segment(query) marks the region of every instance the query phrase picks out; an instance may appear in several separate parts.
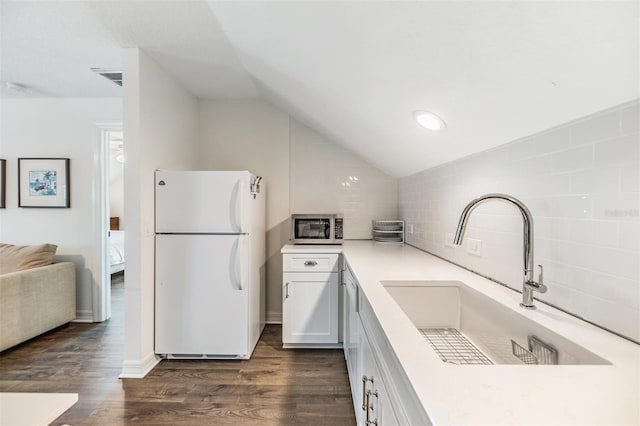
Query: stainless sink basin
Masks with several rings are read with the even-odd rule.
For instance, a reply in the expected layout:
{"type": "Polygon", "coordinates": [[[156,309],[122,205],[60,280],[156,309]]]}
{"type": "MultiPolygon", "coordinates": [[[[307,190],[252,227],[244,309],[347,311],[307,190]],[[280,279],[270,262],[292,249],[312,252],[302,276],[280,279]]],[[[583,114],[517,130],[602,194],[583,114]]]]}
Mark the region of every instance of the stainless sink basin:
{"type": "Polygon", "coordinates": [[[450,281],[383,281],[382,285],[443,360],[457,364],[512,364],[535,365],[545,364],[586,365],[611,364],[609,362],[581,346],[528,318],[527,311],[518,311],[510,308],[471,288],[460,282],[450,281]]]}

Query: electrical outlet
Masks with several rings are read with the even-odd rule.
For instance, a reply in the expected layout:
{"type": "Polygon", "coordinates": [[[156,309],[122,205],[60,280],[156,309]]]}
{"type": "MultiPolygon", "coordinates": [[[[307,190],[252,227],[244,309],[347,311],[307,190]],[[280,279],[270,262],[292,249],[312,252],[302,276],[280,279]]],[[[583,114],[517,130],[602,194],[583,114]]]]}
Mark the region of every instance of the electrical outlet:
{"type": "Polygon", "coordinates": [[[446,247],[455,248],[456,246],[453,242],[454,238],[454,234],[452,233],[446,233],[445,238],[445,245],[446,247]]]}
{"type": "Polygon", "coordinates": [[[408,234],[413,234],[413,224],[408,224],[408,234]]]}
{"type": "Polygon", "coordinates": [[[480,257],[481,257],[481,250],[482,244],[481,240],[468,238],[467,240],[466,238],[467,244],[467,253],[480,257]]]}

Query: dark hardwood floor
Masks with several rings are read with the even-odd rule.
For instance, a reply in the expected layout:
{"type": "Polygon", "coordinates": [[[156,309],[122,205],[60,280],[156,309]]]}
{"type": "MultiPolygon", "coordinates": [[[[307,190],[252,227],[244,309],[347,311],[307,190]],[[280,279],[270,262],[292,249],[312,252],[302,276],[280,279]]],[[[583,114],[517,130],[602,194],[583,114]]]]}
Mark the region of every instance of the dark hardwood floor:
{"type": "Polygon", "coordinates": [[[71,323],[68,327],[55,330],[0,354],[0,392],[71,392],[79,394],[79,402],[51,424],[56,425],[114,425],[133,424],[156,425],[355,425],[355,420],[345,362],[341,350],[282,350],[281,326],[267,326],[250,360],[163,361],[143,379],[117,379],[122,367],[124,336],[124,281],[116,278],[112,284],[113,311],[111,320],[98,324],[71,323]]]}

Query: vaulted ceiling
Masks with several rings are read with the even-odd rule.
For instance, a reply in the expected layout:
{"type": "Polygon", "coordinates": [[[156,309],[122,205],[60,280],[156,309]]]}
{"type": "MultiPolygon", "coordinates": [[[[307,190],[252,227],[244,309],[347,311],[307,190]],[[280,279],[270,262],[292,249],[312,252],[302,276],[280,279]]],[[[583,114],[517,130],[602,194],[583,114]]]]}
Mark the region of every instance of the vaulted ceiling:
{"type": "Polygon", "coordinates": [[[2,96],[120,96],[120,88],[88,70],[92,67],[120,68],[122,47],[141,47],[195,96],[208,99],[230,99],[263,98],[395,176],[402,176],[523,137],[565,122],[639,97],[640,13],[637,1],[552,2],[512,1],[436,1],[406,2],[390,1],[296,2],[286,1],[233,2],[177,1],[1,2],[1,80],[25,84],[31,90],[17,94],[2,88],[2,96]],[[418,126],[411,113],[419,108],[437,113],[448,123],[446,131],[434,134],[418,126]]]}

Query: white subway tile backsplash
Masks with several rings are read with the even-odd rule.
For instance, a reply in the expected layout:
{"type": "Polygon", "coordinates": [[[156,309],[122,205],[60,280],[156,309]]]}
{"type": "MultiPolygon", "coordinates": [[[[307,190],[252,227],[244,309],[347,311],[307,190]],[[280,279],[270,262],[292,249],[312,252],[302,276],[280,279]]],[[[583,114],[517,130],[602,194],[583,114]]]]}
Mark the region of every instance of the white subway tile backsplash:
{"type": "Polygon", "coordinates": [[[537,154],[546,154],[564,150],[570,148],[572,144],[571,137],[571,129],[567,126],[562,128],[556,129],[537,135],[531,145],[535,146],[537,154]]]}
{"type": "Polygon", "coordinates": [[[582,194],[589,193],[593,192],[593,186],[594,178],[592,169],[586,169],[571,174],[570,193],[575,194],[582,194]]]}
{"type": "Polygon", "coordinates": [[[594,218],[612,220],[626,220],[637,221],[640,219],[639,215],[640,201],[639,193],[633,193],[611,192],[609,193],[601,193],[595,194],[593,204],[594,218]]]}
{"type": "MultiPolygon", "coordinates": [[[[570,240],[570,225],[571,219],[563,218],[536,216],[534,218],[534,234],[536,238],[548,240],[570,240]]],[[[496,226],[500,225],[498,222],[496,226]]]]}
{"type": "Polygon", "coordinates": [[[355,155],[298,122],[291,121],[291,132],[290,207],[293,213],[344,213],[344,238],[349,239],[371,239],[371,223],[373,219],[389,218],[396,219],[398,215],[398,198],[412,199],[417,190],[413,189],[406,194],[399,193],[397,180],[374,168],[355,155]]]}
{"type": "Polygon", "coordinates": [[[622,304],[604,299],[592,297],[585,301],[581,308],[584,306],[584,314],[583,316],[595,323],[600,324],[612,330],[627,336],[636,336],[640,335],[640,310],[629,308],[622,304]]]}
{"type": "Polygon", "coordinates": [[[623,164],[628,162],[638,164],[640,161],[640,139],[636,133],[618,138],[604,141],[595,144],[594,160],[596,165],[623,164]]]}
{"type": "Polygon", "coordinates": [[[595,237],[593,241],[593,244],[604,247],[620,247],[619,241],[620,242],[619,236],[620,224],[614,221],[595,221],[595,237]]]}
{"type": "MultiPolygon", "coordinates": [[[[640,223],[636,222],[619,222],[619,247],[623,249],[635,251],[640,251],[640,223]]],[[[640,265],[637,266],[640,268],[640,265]]]]}
{"type": "Polygon", "coordinates": [[[569,223],[569,239],[573,242],[583,244],[593,244],[596,236],[595,233],[595,222],[590,220],[571,220],[569,223]]]}
{"type": "Polygon", "coordinates": [[[617,165],[608,165],[594,168],[592,172],[593,177],[592,188],[590,192],[597,193],[616,193],[620,191],[620,167],[617,165]]]}
{"type": "Polygon", "coordinates": [[[587,194],[601,192],[618,192],[620,188],[620,168],[616,165],[612,166],[606,166],[582,170],[571,174],[571,178],[570,193],[575,194],[587,194]]]}
{"type": "Polygon", "coordinates": [[[507,144],[503,146],[504,151],[508,161],[517,161],[523,158],[528,158],[533,156],[537,154],[538,150],[536,144],[532,143],[533,137],[530,137],[507,144]]]}
{"type": "Polygon", "coordinates": [[[498,280],[519,291],[522,284],[522,220],[516,209],[506,203],[490,202],[479,206],[472,215],[466,237],[482,239],[482,257],[468,255],[465,250],[446,247],[445,234],[454,232],[461,210],[472,199],[489,192],[505,192],[523,201],[534,215],[535,262],[545,265],[545,279],[549,287],[548,293],[537,297],[622,334],[640,341],[640,222],[639,141],[636,103],[607,111],[507,145],[401,179],[399,190],[399,210],[401,218],[415,223],[414,234],[406,236],[409,243],[498,280]]]}
{"type": "Polygon", "coordinates": [[[562,286],[570,286],[575,289],[580,289],[580,286],[571,286],[571,283],[569,281],[569,277],[570,267],[566,265],[556,262],[555,260],[545,259],[544,264],[544,274],[543,281],[548,285],[553,285],[558,284],[562,286]]]}
{"type": "Polygon", "coordinates": [[[575,312],[578,308],[575,303],[576,291],[573,289],[563,285],[560,283],[550,283],[548,286],[548,290],[546,294],[534,296],[538,299],[548,301],[553,304],[561,307],[566,310],[575,312]]]}
{"type": "Polygon", "coordinates": [[[626,164],[620,167],[620,190],[623,192],[640,192],[640,166],[637,164],[630,163],[632,164],[626,164]]]}
{"type": "Polygon", "coordinates": [[[613,275],[589,271],[591,279],[589,293],[597,297],[611,301],[617,301],[623,305],[633,309],[640,309],[640,288],[635,281],[613,275]]]}
{"type": "Polygon", "coordinates": [[[592,145],[585,145],[579,147],[559,152],[552,154],[551,161],[552,159],[552,172],[569,172],[577,170],[588,169],[592,167],[594,155],[592,145]]]}
{"type": "Polygon", "coordinates": [[[589,246],[587,245],[570,242],[560,241],[555,241],[552,245],[552,250],[553,250],[551,258],[556,260],[557,262],[572,266],[586,268],[592,267],[593,258],[593,254],[589,246]]]}
{"type": "Polygon", "coordinates": [[[623,250],[599,247],[592,247],[592,265],[589,265],[593,270],[637,281],[640,280],[640,270],[637,265],[640,265],[640,253],[632,251],[623,250]]]}
{"type": "Polygon", "coordinates": [[[591,218],[592,216],[593,206],[592,197],[589,193],[582,195],[571,195],[552,197],[551,200],[551,216],[556,217],[583,218],[591,218]]]}
{"type": "Polygon", "coordinates": [[[620,113],[621,115],[621,132],[623,135],[630,134],[637,134],[640,130],[640,105],[635,105],[627,108],[622,109],[620,113]]]}
{"type": "Polygon", "coordinates": [[[618,136],[620,133],[620,111],[618,109],[610,112],[587,118],[572,125],[571,128],[573,145],[579,145],[603,140],[618,136]]]}
{"type": "MultiPolygon", "coordinates": [[[[535,185],[528,189],[527,193],[531,195],[537,196],[564,195],[571,194],[572,174],[568,173],[556,173],[552,174],[548,174],[540,176],[536,178],[536,185],[535,185]]],[[[523,185],[522,181],[520,181],[520,185],[523,185]]]]}
{"type": "Polygon", "coordinates": [[[574,289],[583,293],[594,294],[596,295],[593,290],[595,279],[593,271],[586,269],[574,267],[568,267],[567,270],[566,282],[569,287],[574,289]]]}

